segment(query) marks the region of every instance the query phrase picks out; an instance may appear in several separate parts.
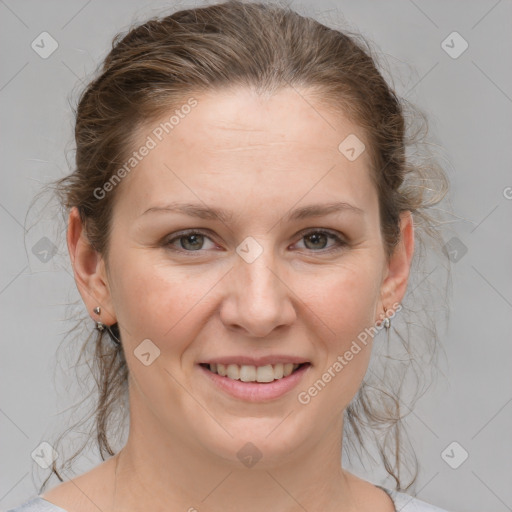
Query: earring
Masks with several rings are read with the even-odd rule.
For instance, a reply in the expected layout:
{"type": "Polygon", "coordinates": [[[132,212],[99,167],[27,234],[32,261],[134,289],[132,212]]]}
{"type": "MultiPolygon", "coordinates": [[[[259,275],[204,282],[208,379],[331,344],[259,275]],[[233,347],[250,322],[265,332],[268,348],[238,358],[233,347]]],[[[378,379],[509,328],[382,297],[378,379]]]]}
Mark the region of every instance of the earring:
{"type": "Polygon", "coordinates": [[[389,317],[386,316],[387,309],[385,306],[384,309],[385,319],[383,320],[383,324],[387,331],[388,330],[389,330],[391,325],[391,321],[389,317]]]}
{"type": "MultiPolygon", "coordinates": [[[[105,330],[107,331],[111,339],[117,346],[121,346],[121,343],[118,337],[119,336],[116,336],[112,330],[112,327],[116,327],[116,331],[118,332],[117,328],[117,324],[115,324],[111,327],[105,324],[100,321],[96,321],[95,323],[95,327],[98,331],[102,332],[105,330]]],[[[101,313],[101,308],[102,307],[98,306],[93,309],[94,314],[100,315],[101,313]]]]}
{"type": "MultiPolygon", "coordinates": [[[[95,327],[98,331],[102,332],[104,330],[106,326],[100,321],[96,321],[95,324],[96,324],[95,327]]],[[[95,314],[100,315],[101,313],[101,308],[102,307],[98,306],[94,308],[93,311],[95,314]]]]}

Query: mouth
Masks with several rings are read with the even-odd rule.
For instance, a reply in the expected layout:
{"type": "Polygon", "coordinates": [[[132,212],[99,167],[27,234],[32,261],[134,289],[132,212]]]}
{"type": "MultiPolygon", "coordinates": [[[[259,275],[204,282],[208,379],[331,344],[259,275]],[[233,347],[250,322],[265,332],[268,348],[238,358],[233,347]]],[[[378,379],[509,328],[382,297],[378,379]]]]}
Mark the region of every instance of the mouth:
{"type": "Polygon", "coordinates": [[[244,382],[256,382],[262,384],[271,383],[288,377],[301,368],[310,365],[308,361],[307,363],[284,363],[270,364],[262,366],[229,364],[228,365],[217,363],[218,364],[201,363],[200,366],[215,374],[232,380],[236,380],[244,382]]]}
{"type": "Polygon", "coordinates": [[[222,392],[234,398],[248,402],[267,402],[281,398],[291,392],[305,376],[312,365],[308,362],[300,363],[289,363],[266,364],[262,366],[213,363],[199,363],[198,367],[209,383],[222,392]]]}

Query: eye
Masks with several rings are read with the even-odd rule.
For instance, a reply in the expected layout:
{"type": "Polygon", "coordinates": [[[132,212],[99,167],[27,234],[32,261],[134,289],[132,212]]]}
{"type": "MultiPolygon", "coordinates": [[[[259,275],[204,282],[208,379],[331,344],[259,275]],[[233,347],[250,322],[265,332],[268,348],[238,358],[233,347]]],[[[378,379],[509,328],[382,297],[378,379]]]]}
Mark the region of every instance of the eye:
{"type": "Polygon", "coordinates": [[[182,232],[172,238],[168,239],[165,243],[166,246],[170,246],[172,250],[175,250],[180,253],[182,249],[186,252],[196,252],[203,248],[204,242],[205,239],[209,239],[206,234],[200,231],[196,230],[190,230],[185,232],[182,232]],[[180,244],[178,248],[172,246],[176,244],[176,243],[180,244]]]}
{"type": "MultiPolygon", "coordinates": [[[[330,252],[341,249],[348,244],[336,233],[321,229],[311,229],[306,232],[302,232],[299,234],[305,242],[306,249],[315,252],[330,252]],[[326,251],[326,244],[330,238],[334,243],[326,251]]],[[[165,241],[164,245],[174,251],[179,252],[200,252],[201,249],[208,249],[208,247],[204,247],[205,240],[209,240],[215,246],[210,237],[204,232],[200,230],[190,230],[181,232],[170,238],[165,241]]]]}
{"type": "Polygon", "coordinates": [[[306,241],[305,246],[314,252],[331,252],[334,250],[338,250],[348,244],[339,236],[334,232],[318,229],[314,229],[300,234],[302,239],[306,241]],[[330,237],[335,243],[327,250],[325,250],[325,245],[330,237]]]}

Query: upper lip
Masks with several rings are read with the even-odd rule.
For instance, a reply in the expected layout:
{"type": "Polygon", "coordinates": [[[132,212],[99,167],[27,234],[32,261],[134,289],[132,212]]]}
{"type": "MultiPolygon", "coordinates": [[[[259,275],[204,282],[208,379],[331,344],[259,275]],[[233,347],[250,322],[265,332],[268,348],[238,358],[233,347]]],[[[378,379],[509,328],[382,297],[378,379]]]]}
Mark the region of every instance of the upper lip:
{"type": "Polygon", "coordinates": [[[227,365],[231,364],[253,366],[259,366],[272,365],[282,363],[291,363],[296,364],[309,363],[308,360],[299,356],[283,355],[270,355],[258,357],[252,357],[244,355],[234,356],[217,357],[201,361],[200,364],[220,364],[227,365]]]}

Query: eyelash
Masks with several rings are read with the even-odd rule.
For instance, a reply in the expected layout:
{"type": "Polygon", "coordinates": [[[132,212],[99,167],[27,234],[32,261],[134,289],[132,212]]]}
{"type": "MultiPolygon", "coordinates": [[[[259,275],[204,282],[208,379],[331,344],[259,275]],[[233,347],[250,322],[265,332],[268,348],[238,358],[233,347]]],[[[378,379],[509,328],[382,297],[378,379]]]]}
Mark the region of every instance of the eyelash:
{"type": "MultiPolygon", "coordinates": [[[[328,249],[322,249],[317,251],[309,249],[305,249],[314,253],[327,254],[338,251],[346,247],[349,244],[344,240],[335,232],[323,229],[310,229],[299,233],[301,239],[313,234],[322,234],[327,236],[335,241],[336,245],[328,249]]],[[[171,247],[172,243],[188,236],[193,235],[202,235],[211,239],[210,235],[206,232],[199,229],[191,229],[179,233],[171,238],[167,239],[163,244],[171,250],[178,253],[201,253],[205,250],[189,251],[182,249],[178,249],[171,247]]]]}

